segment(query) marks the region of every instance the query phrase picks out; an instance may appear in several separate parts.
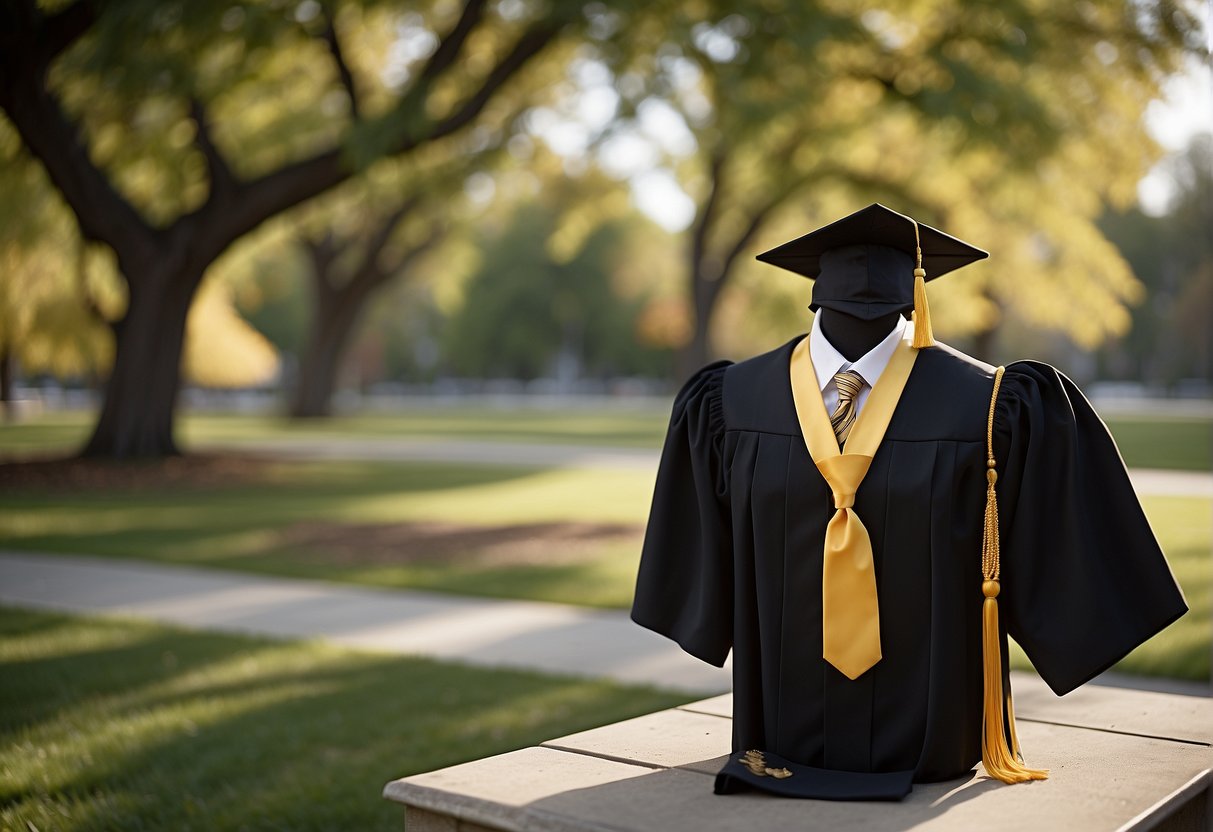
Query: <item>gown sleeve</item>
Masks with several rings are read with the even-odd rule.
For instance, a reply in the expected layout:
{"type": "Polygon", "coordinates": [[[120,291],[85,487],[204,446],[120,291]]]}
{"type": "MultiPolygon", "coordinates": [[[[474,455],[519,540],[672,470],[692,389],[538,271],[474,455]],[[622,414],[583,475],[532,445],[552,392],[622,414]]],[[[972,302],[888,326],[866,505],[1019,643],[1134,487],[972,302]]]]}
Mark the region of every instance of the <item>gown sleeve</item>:
{"type": "Polygon", "coordinates": [[[1187,611],[1187,605],[1139,503],[1118,450],[1107,429],[1076,385],[1054,367],[1026,360],[1007,366],[996,409],[994,443],[999,472],[1002,589],[998,604],[1005,609],[1007,631],[1025,650],[1040,675],[1058,695],[1063,695],[1101,673],[1187,611]]]}
{"type": "Polygon", "coordinates": [[[722,459],[724,428],[722,390],[723,376],[729,362],[717,362],[699,371],[684,386],[676,398],[662,454],[643,547],[631,617],[638,624],[673,639],[689,654],[716,666],[723,666],[732,644],[732,596],[733,576],[730,522],[722,459]]]}

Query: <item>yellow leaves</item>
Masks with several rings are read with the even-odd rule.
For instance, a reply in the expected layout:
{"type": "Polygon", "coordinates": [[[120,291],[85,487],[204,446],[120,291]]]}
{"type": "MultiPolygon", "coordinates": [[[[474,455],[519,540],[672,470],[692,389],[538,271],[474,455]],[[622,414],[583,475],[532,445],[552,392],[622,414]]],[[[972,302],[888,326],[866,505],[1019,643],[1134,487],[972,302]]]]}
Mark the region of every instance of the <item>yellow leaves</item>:
{"type": "Polygon", "coordinates": [[[230,288],[216,281],[206,281],[199,290],[188,315],[182,365],[186,378],[196,384],[207,387],[244,387],[265,384],[272,380],[278,369],[278,356],[272,345],[237,313],[233,305],[230,288]]]}

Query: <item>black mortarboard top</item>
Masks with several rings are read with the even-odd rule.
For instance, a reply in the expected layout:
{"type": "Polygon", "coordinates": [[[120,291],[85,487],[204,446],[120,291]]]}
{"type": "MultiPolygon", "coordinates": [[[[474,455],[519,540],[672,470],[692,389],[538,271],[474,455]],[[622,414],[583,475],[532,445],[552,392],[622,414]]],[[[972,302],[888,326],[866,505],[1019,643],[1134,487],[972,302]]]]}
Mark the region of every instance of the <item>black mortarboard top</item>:
{"type": "Polygon", "coordinates": [[[933,345],[924,282],[990,256],[987,252],[875,202],[863,209],[757,256],[760,260],[815,280],[811,309],[823,306],[867,319],[913,308],[916,326],[915,347],[933,345]]]}

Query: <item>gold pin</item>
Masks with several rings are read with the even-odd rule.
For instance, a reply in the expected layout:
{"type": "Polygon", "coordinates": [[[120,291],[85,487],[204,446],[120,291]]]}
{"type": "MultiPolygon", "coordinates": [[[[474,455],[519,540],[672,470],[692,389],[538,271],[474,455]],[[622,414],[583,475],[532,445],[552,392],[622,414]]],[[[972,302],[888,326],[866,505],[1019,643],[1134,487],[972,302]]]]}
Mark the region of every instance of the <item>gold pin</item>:
{"type": "Polygon", "coordinates": [[[779,780],[792,776],[792,772],[786,768],[772,768],[766,766],[763,752],[756,750],[747,750],[739,762],[743,765],[753,774],[757,776],[772,776],[779,780]]]}

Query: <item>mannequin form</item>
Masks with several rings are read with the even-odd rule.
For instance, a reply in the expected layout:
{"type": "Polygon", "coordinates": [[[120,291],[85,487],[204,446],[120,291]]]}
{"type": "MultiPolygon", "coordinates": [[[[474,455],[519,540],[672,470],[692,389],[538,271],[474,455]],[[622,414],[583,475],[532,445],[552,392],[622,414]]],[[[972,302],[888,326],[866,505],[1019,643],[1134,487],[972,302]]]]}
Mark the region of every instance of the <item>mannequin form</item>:
{"type": "Polygon", "coordinates": [[[830,343],[849,361],[855,362],[878,344],[890,333],[895,326],[900,313],[894,312],[869,320],[865,320],[836,310],[823,307],[816,312],[821,318],[822,332],[830,343]]]}
{"type": "Polygon", "coordinates": [[[974,777],[973,766],[984,759],[988,777],[1009,783],[1040,776],[1017,761],[1009,687],[1002,663],[1007,635],[1019,642],[1043,680],[1060,696],[1094,677],[1188,610],[1107,429],[1075,384],[1050,365],[1024,360],[996,369],[931,338],[925,281],[987,257],[985,251],[875,204],[760,255],[759,259],[811,279],[819,332],[848,361],[859,361],[913,309],[922,332],[898,340],[841,448],[810,356],[812,333],[744,361],[711,363],[688,379],[674,401],[653,495],[631,615],[636,622],[673,640],[691,655],[718,667],[733,657],[732,752],[713,784],[717,795],[756,790],[782,796],[821,799],[902,800],[914,784],[974,777]]]}

